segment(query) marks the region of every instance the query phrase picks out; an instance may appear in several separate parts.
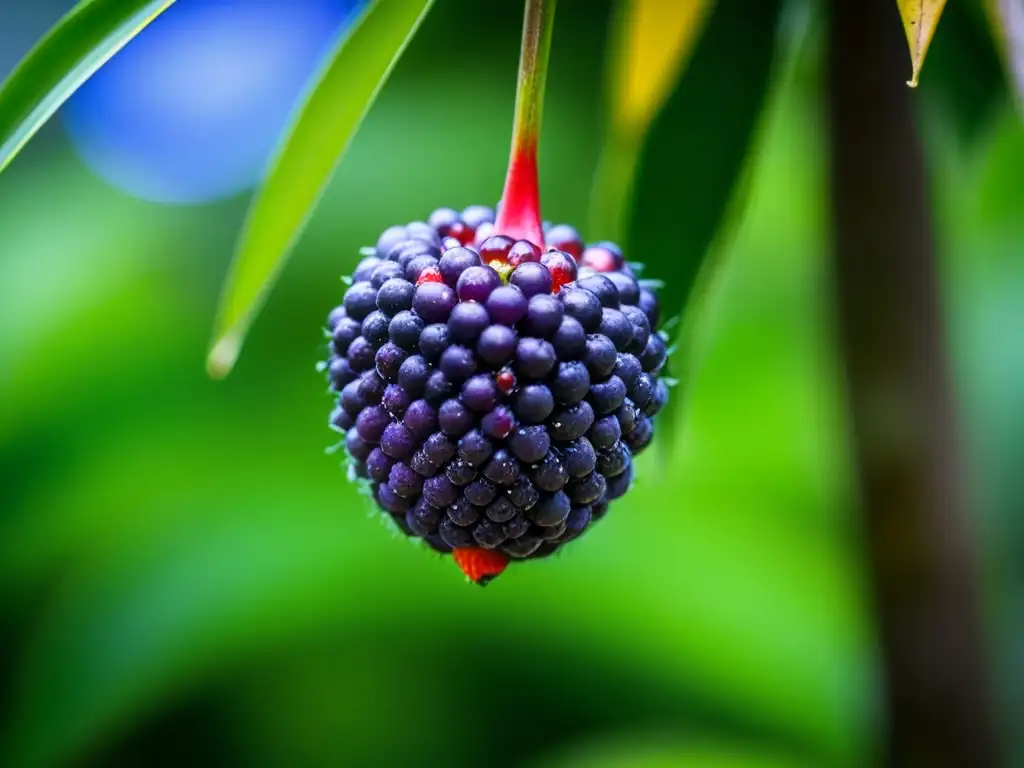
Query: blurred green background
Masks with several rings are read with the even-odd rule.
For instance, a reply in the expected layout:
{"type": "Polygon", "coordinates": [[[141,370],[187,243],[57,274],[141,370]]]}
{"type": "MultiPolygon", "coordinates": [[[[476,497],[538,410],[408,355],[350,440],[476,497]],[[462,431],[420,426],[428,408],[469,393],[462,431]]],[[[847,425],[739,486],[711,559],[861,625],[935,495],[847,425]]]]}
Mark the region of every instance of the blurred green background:
{"type": "MultiPolygon", "coordinates": [[[[785,51],[749,170],[745,213],[722,244],[723,262],[700,321],[699,353],[675,445],[643,455],[634,489],[593,532],[558,558],[514,568],[485,591],[467,584],[452,563],[393,535],[346,480],[326,422],[331,403],[314,365],[323,354],[320,328],[364,246],[389,224],[423,218],[432,208],[496,200],[507,160],[521,4],[440,1],[364,125],[229,379],[207,380],[203,364],[216,302],[248,198],[176,208],[145,202],[104,182],[84,164],[57,119],[0,180],[0,765],[585,765],[812,766],[869,764],[876,752],[881,720],[874,639],[866,590],[826,267],[825,163],[820,94],[820,25],[813,15],[794,13],[783,31],[785,51]]],[[[991,646],[1007,727],[1024,704],[1023,523],[1020,435],[1024,433],[1024,134],[1008,101],[981,115],[965,138],[940,94],[923,87],[919,98],[929,153],[948,312],[984,567],[991,646]]],[[[546,106],[541,175],[545,216],[582,224],[601,135],[601,68],[608,4],[565,0],[560,4],[546,106]]],[[[68,4],[47,1],[27,15],[28,4],[0,3],[7,68],[68,4]]],[[[941,27],[932,53],[938,69],[949,45],[941,27]]]]}

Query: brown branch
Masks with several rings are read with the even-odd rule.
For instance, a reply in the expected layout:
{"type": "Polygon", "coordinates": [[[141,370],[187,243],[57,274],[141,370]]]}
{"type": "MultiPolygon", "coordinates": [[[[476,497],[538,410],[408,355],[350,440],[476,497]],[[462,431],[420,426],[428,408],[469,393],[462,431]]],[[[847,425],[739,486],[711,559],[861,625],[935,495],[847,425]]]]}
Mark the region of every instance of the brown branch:
{"type": "Polygon", "coordinates": [[[939,297],[925,170],[911,102],[913,95],[900,77],[907,55],[896,4],[890,0],[833,0],[828,81],[830,112],[834,254],[833,274],[841,351],[846,376],[868,565],[879,634],[884,693],[887,707],[885,756],[889,765],[989,767],[997,762],[991,698],[985,659],[978,584],[939,297]]]}

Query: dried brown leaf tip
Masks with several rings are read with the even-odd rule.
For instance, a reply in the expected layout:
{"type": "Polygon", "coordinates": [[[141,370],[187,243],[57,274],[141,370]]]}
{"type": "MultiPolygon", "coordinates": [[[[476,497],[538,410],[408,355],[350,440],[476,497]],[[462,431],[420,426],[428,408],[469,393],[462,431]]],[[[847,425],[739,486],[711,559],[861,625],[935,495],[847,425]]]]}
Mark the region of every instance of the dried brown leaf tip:
{"type": "Polygon", "coordinates": [[[897,0],[908,43],[912,66],[912,77],[907,83],[912,87],[917,87],[920,73],[927,52],[946,2],[946,0],[897,0]]]}

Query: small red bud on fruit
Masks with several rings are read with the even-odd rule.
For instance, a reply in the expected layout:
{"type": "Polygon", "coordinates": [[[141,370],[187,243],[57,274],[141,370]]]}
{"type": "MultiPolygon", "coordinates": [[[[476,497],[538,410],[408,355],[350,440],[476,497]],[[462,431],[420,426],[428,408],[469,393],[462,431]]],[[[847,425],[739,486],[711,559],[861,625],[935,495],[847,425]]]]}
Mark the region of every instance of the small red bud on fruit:
{"type": "Polygon", "coordinates": [[[554,250],[542,255],[541,264],[547,268],[552,277],[552,293],[557,293],[565,285],[577,280],[577,265],[574,259],[567,253],[560,251],[554,250]]]}
{"type": "Polygon", "coordinates": [[[557,225],[549,230],[546,235],[547,244],[550,249],[563,251],[569,254],[578,261],[582,255],[584,247],[582,239],[577,230],[570,226],[566,225],[557,225]]]}
{"type": "Polygon", "coordinates": [[[475,235],[475,231],[463,222],[459,221],[453,224],[449,230],[449,236],[458,240],[460,244],[464,246],[472,243],[475,235]]]}
{"type": "Polygon", "coordinates": [[[621,255],[612,251],[611,249],[598,245],[587,247],[583,253],[580,262],[582,266],[589,267],[598,272],[609,272],[621,270],[623,265],[623,261],[621,255]]]}
{"type": "Polygon", "coordinates": [[[425,283],[439,283],[443,282],[443,278],[437,266],[431,266],[424,269],[417,280],[415,285],[421,285],[425,283]]]}
{"type": "Polygon", "coordinates": [[[457,547],[451,552],[456,563],[467,577],[476,584],[484,586],[503,572],[508,563],[508,557],[499,551],[473,547],[457,547]]]}
{"type": "Polygon", "coordinates": [[[508,394],[514,389],[516,382],[516,378],[512,371],[506,368],[501,371],[497,374],[496,381],[499,388],[504,394],[508,394]]]}
{"type": "Polygon", "coordinates": [[[478,250],[481,260],[485,263],[490,263],[496,260],[500,262],[506,262],[510,250],[515,243],[511,238],[501,235],[493,235],[482,242],[478,250]]]}
{"type": "Polygon", "coordinates": [[[542,253],[540,247],[526,240],[519,240],[514,243],[508,252],[507,259],[509,263],[514,267],[518,267],[520,264],[528,262],[540,262],[542,253]]]}

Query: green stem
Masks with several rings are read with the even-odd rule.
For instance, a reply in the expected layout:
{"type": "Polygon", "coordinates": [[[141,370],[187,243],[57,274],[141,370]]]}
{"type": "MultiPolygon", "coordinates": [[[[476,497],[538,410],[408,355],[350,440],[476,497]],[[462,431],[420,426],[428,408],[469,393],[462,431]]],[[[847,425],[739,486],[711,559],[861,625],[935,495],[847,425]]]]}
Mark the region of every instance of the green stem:
{"type": "Polygon", "coordinates": [[[556,0],[526,0],[511,152],[501,206],[496,225],[496,232],[517,239],[524,239],[543,246],[543,233],[541,222],[537,165],[537,151],[556,0]]]}

